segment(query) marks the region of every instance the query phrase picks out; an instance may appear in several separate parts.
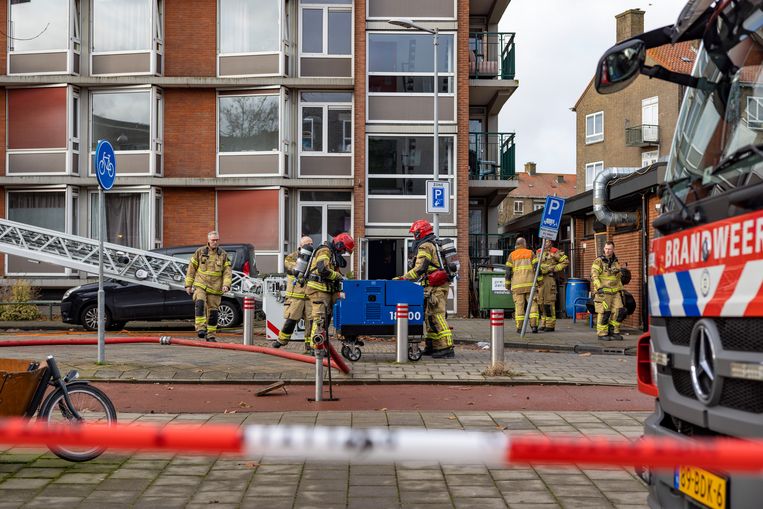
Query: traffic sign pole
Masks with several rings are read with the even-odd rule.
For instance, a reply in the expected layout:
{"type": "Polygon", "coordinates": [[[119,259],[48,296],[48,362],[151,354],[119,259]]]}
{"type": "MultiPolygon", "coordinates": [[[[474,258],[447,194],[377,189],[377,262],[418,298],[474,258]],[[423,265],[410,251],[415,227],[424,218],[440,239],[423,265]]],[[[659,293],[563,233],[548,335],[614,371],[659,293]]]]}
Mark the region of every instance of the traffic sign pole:
{"type": "Polygon", "coordinates": [[[104,201],[105,195],[102,187],[99,187],[98,200],[99,198],[99,214],[98,227],[99,251],[98,292],[97,296],[98,306],[98,335],[97,364],[103,364],[106,362],[105,355],[105,294],[103,286],[103,252],[104,234],[103,234],[105,219],[105,208],[104,201]]]}
{"type": "Polygon", "coordinates": [[[542,244],[540,256],[539,256],[535,273],[531,289],[524,318],[520,337],[523,339],[526,333],[526,331],[533,300],[535,293],[540,270],[541,262],[544,253],[545,247],[545,241],[543,241],[542,244]]]}

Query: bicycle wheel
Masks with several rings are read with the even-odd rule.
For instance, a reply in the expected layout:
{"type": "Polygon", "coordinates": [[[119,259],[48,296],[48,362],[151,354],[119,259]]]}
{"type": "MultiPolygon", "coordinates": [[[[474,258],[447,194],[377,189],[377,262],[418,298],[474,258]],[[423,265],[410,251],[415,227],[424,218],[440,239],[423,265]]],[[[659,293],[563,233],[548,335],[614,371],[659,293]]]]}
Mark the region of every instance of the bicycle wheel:
{"type": "MultiPolygon", "coordinates": [[[[63,391],[59,388],[52,392],[43,403],[39,416],[49,423],[67,423],[78,424],[79,422],[92,423],[115,423],[117,419],[116,410],[107,395],[97,388],[81,383],[66,386],[71,403],[83,421],[77,421],[65,401],[63,391]]],[[[74,462],[84,462],[95,458],[104,452],[105,448],[99,447],[49,446],[50,450],[59,457],[74,462]]]]}

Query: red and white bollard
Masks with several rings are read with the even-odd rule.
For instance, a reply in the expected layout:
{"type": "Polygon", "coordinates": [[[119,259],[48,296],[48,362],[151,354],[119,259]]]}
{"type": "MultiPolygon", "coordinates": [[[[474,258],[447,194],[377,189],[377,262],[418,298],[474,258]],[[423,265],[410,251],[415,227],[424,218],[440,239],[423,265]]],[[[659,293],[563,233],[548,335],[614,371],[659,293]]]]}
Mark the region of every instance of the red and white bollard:
{"type": "Polygon", "coordinates": [[[396,354],[396,363],[404,363],[408,361],[408,327],[409,309],[408,304],[397,304],[396,309],[396,343],[397,347],[396,354]]]}
{"type": "Polygon", "coordinates": [[[253,328],[255,304],[255,299],[252,297],[244,297],[244,322],[243,326],[244,330],[244,345],[253,345],[253,328]]]}
{"type": "Polygon", "coordinates": [[[497,367],[499,363],[503,366],[504,360],[504,310],[491,310],[490,313],[491,339],[491,367],[497,367]]]}

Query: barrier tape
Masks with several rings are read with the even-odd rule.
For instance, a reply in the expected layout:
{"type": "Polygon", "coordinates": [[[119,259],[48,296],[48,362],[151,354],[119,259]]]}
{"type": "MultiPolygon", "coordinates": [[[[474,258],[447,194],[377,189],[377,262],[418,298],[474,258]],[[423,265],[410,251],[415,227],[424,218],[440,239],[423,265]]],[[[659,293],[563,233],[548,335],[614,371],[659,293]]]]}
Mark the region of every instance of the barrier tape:
{"type": "Polygon", "coordinates": [[[753,472],[763,471],[763,441],[722,438],[682,440],[659,437],[644,437],[638,441],[578,438],[557,438],[522,436],[510,436],[504,433],[402,428],[365,428],[249,425],[244,427],[228,425],[172,425],[162,426],[142,424],[119,425],[91,424],[73,425],[12,418],[0,421],[0,443],[15,446],[102,446],[113,450],[213,454],[232,453],[241,455],[296,459],[308,461],[332,461],[375,464],[411,461],[436,462],[444,464],[483,464],[493,466],[506,466],[512,464],[567,464],[609,466],[647,466],[655,468],[672,468],[683,465],[728,471],[753,472]]]}

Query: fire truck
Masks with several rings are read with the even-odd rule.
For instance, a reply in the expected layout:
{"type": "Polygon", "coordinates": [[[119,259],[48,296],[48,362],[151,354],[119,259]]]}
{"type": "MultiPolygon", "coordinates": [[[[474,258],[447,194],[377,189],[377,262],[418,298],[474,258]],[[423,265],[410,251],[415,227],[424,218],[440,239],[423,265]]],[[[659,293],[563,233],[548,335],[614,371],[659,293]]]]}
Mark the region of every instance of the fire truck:
{"type": "MultiPolygon", "coordinates": [[[[607,50],[597,66],[595,85],[600,94],[616,92],[627,86],[640,74],[676,83],[686,88],[661,189],[660,214],[653,223],[656,232],[648,257],[649,332],[639,341],[638,378],[640,391],[656,396],[655,410],[645,421],[645,434],[689,441],[703,437],[763,438],[763,64],[763,0],[690,0],[680,14],[676,23],[626,40],[607,50]],[[645,63],[646,49],[693,40],[697,56],[690,76],[645,63]]],[[[707,470],[685,465],[671,471],[643,469],[641,476],[649,484],[649,507],[677,508],[708,507],[716,509],[762,507],[763,477],[707,470]]]]}

